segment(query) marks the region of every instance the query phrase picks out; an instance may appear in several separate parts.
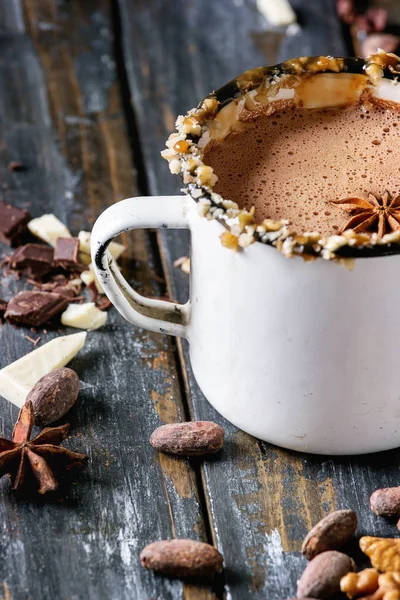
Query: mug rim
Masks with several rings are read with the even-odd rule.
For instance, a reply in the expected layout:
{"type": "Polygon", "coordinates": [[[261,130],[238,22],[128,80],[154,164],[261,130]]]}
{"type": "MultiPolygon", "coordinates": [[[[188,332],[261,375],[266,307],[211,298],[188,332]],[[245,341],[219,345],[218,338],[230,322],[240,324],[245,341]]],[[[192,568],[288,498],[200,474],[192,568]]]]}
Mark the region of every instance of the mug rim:
{"type": "Polygon", "coordinates": [[[271,245],[287,256],[299,255],[305,258],[344,259],[383,257],[400,253],[400,231],[391,232],[380,237],[375,233],[356,233],[351,230],[323,237],[317,232],[299,234],[289,227],[287,220],[275,221],[267,219],[257,224],[250,210],[242,209],[234,202],[225,198],[213,191],[217,178],[212,168],[203,162],[203,150],[210,139],[210,127],[222,109],[233,103],[239,107],[256,90],[271,94],[272,98],[281,90],[294,88],[303,80],[323,73],[361,75],[365,77],[364,89],[374,89],[384,80],[396,81],[400,75],[400,57],[379,50],[368,58],[319,56],[290,59],[272,66],[260,67],[246,71],[206,96],[198,106],[176,120],[176,133],[172,133],[167,141],[167,149],[160,154],[169,161],[170,172],[180,175],[183,183],[183,191],[197,203],[201,216],[219,221],[226,230],[221,237],[222,245],[237,251],[246,248],[255,242],[271,245]]]}

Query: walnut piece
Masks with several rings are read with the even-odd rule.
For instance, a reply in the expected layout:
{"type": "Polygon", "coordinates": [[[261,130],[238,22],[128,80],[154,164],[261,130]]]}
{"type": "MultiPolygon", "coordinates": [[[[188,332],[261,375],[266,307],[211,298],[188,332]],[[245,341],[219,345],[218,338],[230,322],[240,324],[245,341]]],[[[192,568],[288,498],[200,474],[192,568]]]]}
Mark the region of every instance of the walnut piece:
{"type": "Polygon", "coordinates": [[[381,538],[365,536],[360,539],[359,545],[361,549],[370,559],[373,567],[381,571],[386,572],[400,571],[400,538],[381,538]]]}
{"type": "Polygon", "coordinates": [[[341,579],[340,584],[340,588],[342,592],[346,593],[349,598],[352,598],[361,594],[373,594],[378,588],[378,582],[379,574],[377,570],[373,568],[369,568],[357,573],[350,572],[341,579]]]}
{"type": "Polygon", "coordinates": [[[376,569],[365,569],[358,573],[349,573],[342,578],[340,584],[341,591],[347,594],[349,598],[357,597],[360,600],[400,600],[400,572],[389,572],[380,575],[376,569]]]}
{"type": "Polygon", "coordinates": [[[369,596],[358,599],[361,600],[400,600],[400,573],[396,572],[390,572],[379,575],[378,582],[379,587],[375,593],[369,596]]]}

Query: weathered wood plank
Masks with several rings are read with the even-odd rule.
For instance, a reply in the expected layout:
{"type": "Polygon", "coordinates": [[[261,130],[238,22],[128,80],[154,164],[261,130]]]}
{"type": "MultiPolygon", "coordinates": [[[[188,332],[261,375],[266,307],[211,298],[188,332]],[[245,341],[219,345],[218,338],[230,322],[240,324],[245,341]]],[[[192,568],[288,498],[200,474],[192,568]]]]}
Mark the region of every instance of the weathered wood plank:
{"type": "MultiPolygon", "coordinates": [[[[353,507],[360,516],[360,532],[375,535],[395,535],[395,527],[374,516],[368,509],[368,497],[377,486],[398,484],[397,463],[400,455],[398,451],[366,458],[336,458],[301,455],[261,443],[231,426],[211,408],[198,388],[190,369],[187,345],[178,341],[193,419],[214,419],[224,426],[227,434],[222,454],[204,463],[203,474],[214,537],[225,558],[228,597],[243,600],[250,598],[277,600],[293,595],[296,581],[305,563],[299,552],[301,541],[310,526],[333,508],[353,507]]],[[[176,2],[168,4],[154,0],[136,3],[131,0],[119,0],[125,58],[135,112],[137,116],[144,158],[149,173],[150,193],[177,193],[180,182],[171,177],[159,157],[165,138],[172,129],[174,117],[192,107],[207,93],[247,68],[299,55],[314,54],[346,55],[346,49],[334,11],[334,1],[311,2],[297,0],[292,4],[297,10],[301,26],[300,34],[282,39],[279,33],[271,34],[252,2],[210,1],[199,3],[176,2]]],[[[163,232],[160,236],[164,263],[167,267],[170,295],[183,302],[188,296],[188,277],[172,266],[173,259],[188,253],[188,237],[181,233],[163,232]]]]}
{"type": "MultiPolygon", "coordinates": [[[[75,599],[110,600],[158,598],[210,599],[210,591],[155,577],[141,568],[138,556],[141,548],[150,541],[176,535],[206,540],[204,523],[199,502],[195,471],[188,462],[155,454],[147,442],[151,431],[161,423],[185,419],[172,342],[161,336],[133,329],[112,309],[107,327],[89,334],[87,346],[73,363],[82,380],[81,398],[69,417],[72,424],[71,447],[88,453],[91,461],[63,501],[32,503],[18,502],[8,491],[8,482],[0,482],[0,581],[6,581],[13,599],[75,599]]],[[[0,136],[0,183],[10,186],[4,191],[5,199],[20,207],[29,206],[33,217],[52,211],[75,232],[90,225],[105,206],[137,191],[115,62],[109,0],[78,2],[43,0],[8,0],[0,5],[0,136]],[[29,169],[22,173],[9,173],[6,166],[10,160],[21,160],[29,169]]],[[[129,249],[131,275],[140,291],[157,296],[164,291],[150,275],[157,265],[149,234],[140,232],[124,239],[129,249]]],[[[23,335],[31,332],[5,325],[0,328],[1,367],[33,349],[23,335]]],[[[10,437],[17,410],[0,398],[1,432],[10,437]]],[[[13,279],[1,280],[0,295],[9,298],[19,285],[13,279]]],[[[57,334],[39,332],[44,343],[57,334]]]]}

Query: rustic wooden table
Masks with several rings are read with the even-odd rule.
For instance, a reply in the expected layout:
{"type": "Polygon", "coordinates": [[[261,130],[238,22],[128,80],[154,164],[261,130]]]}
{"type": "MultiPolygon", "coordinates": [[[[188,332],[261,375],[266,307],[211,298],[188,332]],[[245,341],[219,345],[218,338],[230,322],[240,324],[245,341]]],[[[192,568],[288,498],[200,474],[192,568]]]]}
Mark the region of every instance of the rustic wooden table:
{"type": "MultiPolygon", "coordinates": [[[[282,599],[294,595],[297,578],[306,564],[299,552],[302,539],[310,526],[334,508],[351,507],[359,514],[359,534],[393,535],[393,527],[368,511],[369,494],[378,487],[398,484],[398,451],[365,457],[304,456],[262,443],[225,422],[209,405],[195,383],[187,359],[187,347],[182,341],[132,328],[112,309],[107,327],[91,334],[84,350],[72,364],[83,382],[79,403],[70,414],[72,447],[91,456],[87,469],[78,475],[63,501],[22,502],[9,493],[6,478],[0,484],[0,587],[6,600],[129,600],[282,599]],[[225,571],[210,588],[157,577],[140,567],[139,552],[150,541],[177,536],[213,542],[224,555],[225,571]],[[147,439],[158,424],[191,419],[212,419],[227,430],[223,452],[209,461],[181,460],[154,452],[147,439]]],[[[331,0],[292,0],[302,27],[296,36],[272,30],[256,9],[255,0],[84,0],[1,0],[0,7],[0,174],[6,200],[20,207],[29,206],[33,217],[52,211],[75,232],[92,225],[97,215],[109,204],[136,194],[177,193],[180,185],[159,155],[176,116],[196,104],[205,94],[246,69],[300,55],[349,53],[331,0]],[[7,163],[18,159],[29,167],[24,173],[8,173],[7,163]]],[[[188,277],[171,263],[188,252],[188,238],[183,232],[138,232],[124,238],[130,250],[124,266],[141,293],[185,301],[188,294],[188,277]]],[[[23,330],[1,326],[1,367],[33,349],[23,330]]],[[[10,436],[18,410],[0,398],[1,433],[10,436]]],[[[8,298],[21,284],[10,279],[0,292],[8,298]]],[[[56,334],[42,335],[42,344],[56,334]]]]}

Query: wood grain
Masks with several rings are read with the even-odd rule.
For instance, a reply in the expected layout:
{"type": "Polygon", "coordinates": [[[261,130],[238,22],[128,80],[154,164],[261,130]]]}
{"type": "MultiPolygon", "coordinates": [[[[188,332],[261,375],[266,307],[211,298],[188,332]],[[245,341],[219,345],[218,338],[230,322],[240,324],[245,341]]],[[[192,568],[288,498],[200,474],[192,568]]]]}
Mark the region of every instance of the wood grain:
{"type": "MultiPolygon", "coordinates": [[[[226,428],[226,440],[222,453],[203,465],[203,481],[216,544],[226,559],[226,597],[239,600],[256,599],[280,600],[294,594],[297,580],[306,562],[299,553],[301,541],[310,527],[331,510],[349,507],[357,511],[360,521],[359,534],[396,535],[395,526],[370,513],[368,498],[373,489],[386,485],[398,485],[397,463],[400,456],[398,451],[360,458],[317,457],[286,451],[258,441],[229,424],[213,410],[200,391],[191,372],[187,344],[177,340],[192,418],[214,420],[226,428]]],[[[175,116],[196,105],[204,95],[246,69],[299,55],[322,54],[346,55],[346,48],[331,0],[316,2],[296,0],[292,3],[297,12],[301,28],[298,34],[290,37],[271,29],[256,10],[254,2],[205,0],[201,3],[175,2],[119,0],[125,62],[132,98],[132,108],[137,118],[144,161],[148,172],[150,193],[177,193],[180,181],[171,176],[159,157],[175,116]]],[[[171,296],[182,302],[188,298],[188,277],[171,265],[175,259],[188,253],[188,238],[183,232],[161,232],[159,236],[163,262],[168,275],[168,288],[171,296]]]]}
{"type": "MultiPolygon", "coordinates": [[[[134,329],[112,309],[107,326],[88,335],[88,343],[71,365],[80,375],[82,390],[77,404],[67,417],[72,423],[70,446],[91,456],[86,471],[78,475],[66,495],[49,502],[23,502],[10,495],[6,479],[0,483],[0,576],[13,600],[82,599],[111,600],[159,598],[173,600],[177,598],[209,600],[213,595],[210,590],[155,577],[139,565],[140,548],[154,540],[179,536],[207,540],[195,470],[187,461],[157,455],[147,442],[151,431],[160,424],[184,419],[185,415],[175,361],[174,347],[168,338],[134,329]]],[[[20,207],[28,207],[34,217],[52,211],[75,232],[88,227],[108,204],[134,194],[137,188],[113,47],[114,43],[109,1],[8,0],[0,4],[0,127],[0,177],[5,199],[20,207]],[[24,173],[8,173],[7,163],[18,159],[28,167],[24,173]]],[[[129,249],[126,263],[135,286],[144,293],[157,296],[165,292],[152,273],[159,269],[150,234],[140,233],[123,238],[129,249]]],[[[33,349],[24,335],[40,336],[43,344],[58,333],[35,333],[5,325],[0,327],[1,367],[33,349]]],[[[9,437],[18,410],[0,398],[1,433],[9,437]]],[[[8,299],[22,284],[9,277],[1,280],[0,295],[8,299]]]]}

